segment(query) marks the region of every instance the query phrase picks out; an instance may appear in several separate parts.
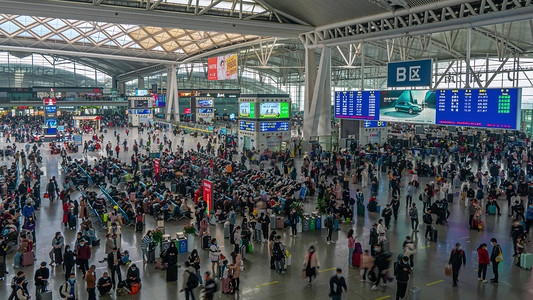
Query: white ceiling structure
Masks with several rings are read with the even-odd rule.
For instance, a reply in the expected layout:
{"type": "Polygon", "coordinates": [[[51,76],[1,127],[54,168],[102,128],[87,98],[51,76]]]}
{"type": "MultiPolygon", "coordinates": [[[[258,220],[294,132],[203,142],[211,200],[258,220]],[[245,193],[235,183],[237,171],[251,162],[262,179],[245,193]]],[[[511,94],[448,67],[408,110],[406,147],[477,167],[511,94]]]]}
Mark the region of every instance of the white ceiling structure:
{"type": "Polygon", "coordinates": [[[529,56],[533,45],[532,0],[331,0],[327,1],[319,0],[0,0],[0,50],[51,54],[66,57],[74,57],[91,65],[108,64],[109,75],[136,74],[161,70],[165,65],[189,62],[218,54],[261,44],[261,48],[273,38],[277,38],[277,45],[266,63],[254,51],[249,54],[251,66],[257,66],[269,71],[284,72],[301,72],[302,61],[295,52],[302,52],[305,48],[334,47],[333,67],[349,65],[352,60],[348,55],[360,55],[357,50],[361,43],[365,44],[366,65],[379,65],[391,61],[430,57],[442,60],[464,58],[466,45],[465,28],[472,28],[472,57],[490,55],[501,57],[510,55],[529,56]]]}

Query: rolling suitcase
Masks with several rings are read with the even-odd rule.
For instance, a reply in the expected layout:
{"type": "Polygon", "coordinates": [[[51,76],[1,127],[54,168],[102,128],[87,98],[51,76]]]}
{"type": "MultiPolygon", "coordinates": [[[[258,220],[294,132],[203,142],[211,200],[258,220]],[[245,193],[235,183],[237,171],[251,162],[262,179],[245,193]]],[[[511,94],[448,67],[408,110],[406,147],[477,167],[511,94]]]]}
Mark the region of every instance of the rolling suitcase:
{"type": "Polygon", "coordinates": [[[177,272],[177,264],[169,264],[166,271],[166,281],[168,282],[172,281],[176,281],[178,273],[177,272]]]}
{"type": "Polygon", "coordinates": [[[271,230],[275,230],[276,228],[276,218],[274,214],[270,215],[270,228],[271,230]]]}
{"type": "Polygon", "coordinates": [[[50,290],[48,290],[41,293],[41,300],[52,300],[52,291],[50,290]]]}
{"type": "Polygon", "coordinates": [[[496,205],[489,205],[488,208],[488,213],[491,215],[496,215],[496,211],[497,211],[496,205]]]}
{"type": "Polygon", "coordinates": [[[227,225],[229,226],[224,226],[224,237],[225,239],[229,239],[231,235],[229,224],[227,225]]]}
{"type": "Polygon", "coordinates": [[[61,264],[63,261],[62,253],[61,248],[57,249],[56,247],[54,250],[54,255],[55,263],[57,264],[61,264]]]}
{"type": "Polygon", "coordinates": [[[276,229],[281,230],[279,229],[284,229],[284,217],[276,217],[276,229]]]}
{"type": "Polygon", "coordinates": [[[358,205],[357,206],[357,216],[363,216],[364,218],[365,214],[365,206],[362,204],[358,205]]]}
{"type": "Polygon", "coordinates": [[[147,255],[147,262],[150,263],[154,263],[156,262],[155,247],[151,249],[149,248],[147,255]]]}
{"type": "Polygon", "coordinates": [[[335,219],[334,222],[334,231],[338,231],[339,229],[339,220],[335,219]]]}
{"type": "Polygon", "coordinates": [[[420,288],[414,286],[410,288],[408,292],[409,298],[409,300],[420,300],[421,290],[420,288]]]}
{"type": "Polygon", "coordinates": [[[222,293],[225,294],[230,294],[233,292],[233,288],[231,283],[231,279],[227,277],[224,277],[222,280],[222,293]]]}
{"type": "Polygon", "coordinates": [[[362,254],[360,253],[356,253],[354,252],[353,254],[352,265],[355,266],[359,267],[361,265],[362,259],[362,254]]]}
{"type": "Polygon", "coordinates": [[[21,265],[24,266],[30,266],[34,264],[34,255],[33,250],[22,254],[21,261],[21,265]]]}
{"type": "Polygon", "coordinates": [[[533,265],[533,254],[529,253],[522,253],[520,257],[520,267],[523,269],[532,269],[533,265]]]}
{"type": "Polygon", "coordinates": [[[202,249],[207,249],[209,248],[210,240],[211,242],[211,237],[208,235],[204,235],[202,238],[202,249]]]}
{"type": "Polygon", "coordinates": [[[144,228],[142,227],[144,227],[142,222],[137,222],[136,225],[136,232],[142,232],[144,228]]]}
{"type": "Polygon", "coordinates": [[[438,229],[436,228],[432,228],[430,232],[430,241],[435,242],[437,241],[438,235],[438,229]]]}

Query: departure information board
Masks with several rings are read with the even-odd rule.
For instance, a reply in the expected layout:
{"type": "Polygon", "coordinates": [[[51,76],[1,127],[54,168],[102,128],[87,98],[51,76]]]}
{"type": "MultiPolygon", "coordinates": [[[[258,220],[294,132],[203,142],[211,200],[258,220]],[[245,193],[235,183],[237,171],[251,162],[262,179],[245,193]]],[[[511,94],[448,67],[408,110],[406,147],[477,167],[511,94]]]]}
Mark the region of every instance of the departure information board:
{"type": "Polygon", "coordinates": [[[352,119],[373,120],[379,120],[379,115],[380,91],[347,91],[345,92],[335,92],[335,117],[338,118],[352,119]]]}
{"type": "Polygon", "coordinates": [[[436,124],[443,125],[448,125],[493,128],[510,129],[519,129],[518,122],[519,122],[518,111],[520,108],[520,89],[454,89],[450,90],[437,90],[437,103],[436,124]]]}
{"type": "Polygon", "coordinates": [[[284,131],[288,131],[289,129],[289,122],[282,121],[280,122],[260,122],[260,132],[269,132],[284,131]]]}

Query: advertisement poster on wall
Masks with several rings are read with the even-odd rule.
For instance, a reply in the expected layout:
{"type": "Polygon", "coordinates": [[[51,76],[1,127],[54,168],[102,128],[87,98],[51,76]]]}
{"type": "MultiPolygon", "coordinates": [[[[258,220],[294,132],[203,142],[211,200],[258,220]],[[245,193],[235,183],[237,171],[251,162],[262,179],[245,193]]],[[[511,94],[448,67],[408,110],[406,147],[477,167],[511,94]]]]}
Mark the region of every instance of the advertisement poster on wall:
{"type": "Polygon", "coordinates": [[[244,103],[240,103],[239,108],[239,117],[254,118],[255,116],[255,103],[250,103],[246,102],[244,103]]]}
{"type": "Polygon", "coordinates": [[[289,118],[290,112],[289,103],[261,103],[260,106],[260,118],[289,118]]]}
{"type": "Polygon", "coordinates": [[[212,208],[212,184],[211,182],[207,180],[203,180],[203,199],[207,204],[207,214],[209,217],[209,214],[212,208]]]}
{"type": "Polygon", "coordinates": [[[159,172],[160,167],[160,163],[158,158],[157,158],[155,159],[154,160],[154,168],[155,174],[156,176],[159,172]]]}
{"type": "Polygon", "coordinates": [[[224,80],[237,79],[237,54],[231,54],[223,56],[210,58],[208,60],[208,80],[224,80]]]}
{"type": "Polygon", "coordinates": [[[402,122],[428,124],[435,124],[436,114],[436,90],[396,90],[392,91],[381,91],[380,102],[379,112],[380,110],[379,120],[384,121],[402,122]]]}

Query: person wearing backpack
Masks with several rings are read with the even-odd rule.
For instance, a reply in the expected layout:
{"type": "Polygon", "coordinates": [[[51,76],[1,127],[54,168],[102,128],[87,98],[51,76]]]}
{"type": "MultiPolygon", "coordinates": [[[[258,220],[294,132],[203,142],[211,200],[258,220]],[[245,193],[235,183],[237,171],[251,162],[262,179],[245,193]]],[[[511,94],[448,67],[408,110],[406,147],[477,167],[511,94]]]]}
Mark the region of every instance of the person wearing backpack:
{"type": "Polygon", "coordinates": [[[185,290],[185,294],[186,300],[196,300],[194,293],[194,291],[199,285],[199,281],[196,275],[196,271],[194,267],[187,261],[186,260],[185,265],[186,269],[183,274],[182,284],[182,288],[179,292],[184,292],[185,290]]]}
{"type": "Polygon", "coordinates": [[[453,278],[453,287],[457,286],[458,277],[461,266],[461,265],[465,266],[466,264],[466,257],[464,252],[460,243],[456,243],[456,249],[454,249],[451,253],[448,264],[452,266],[453,278]]]}
{"type": "Polygon", "coordinates": [[[62,285],[60,287],[60,296],[63,298],[70,300],[74,300],[78,299],[78,289],[74,273],[71,273],[68,281],[67,281],[62,285]]]}
{"type": "Polygon", "coordinates": [[[327,243],[330,244],[334,243],[332,240],[332,235],[334,227],[334,217],[333,210],[328,217],[326,219],[324,224],[327,229],[327,243]]]}
{"type": "Polygon", "coordinates": [[[423,216],[423,220],[424,224],[426,224],[425,238],[429,240],[431,240],[431,233],[433,220],[431,215],[431,211],[429,208],[426,213],[423,216]]]}
{"type": "Polygon", "coordinates": [[[419,224],[418,217],[418,211],[416,207],[416,203],[412,203],[412,205],[410,209],[409,210],[409,214],[411,221],[411,225],[413,232],[418,232],[418,228],[417,230],[419,224]]]}
{"type": "Polygon", "coordinates": [[[275,265],[276,273],[280,274],[278,273],[284,274],[285,272],[284,268],[285,262],[284,247],[282,243],[281,242],[281,237],[279,234],[276,238],[276,241],[273,246],[273,257],[275,265]]]}

